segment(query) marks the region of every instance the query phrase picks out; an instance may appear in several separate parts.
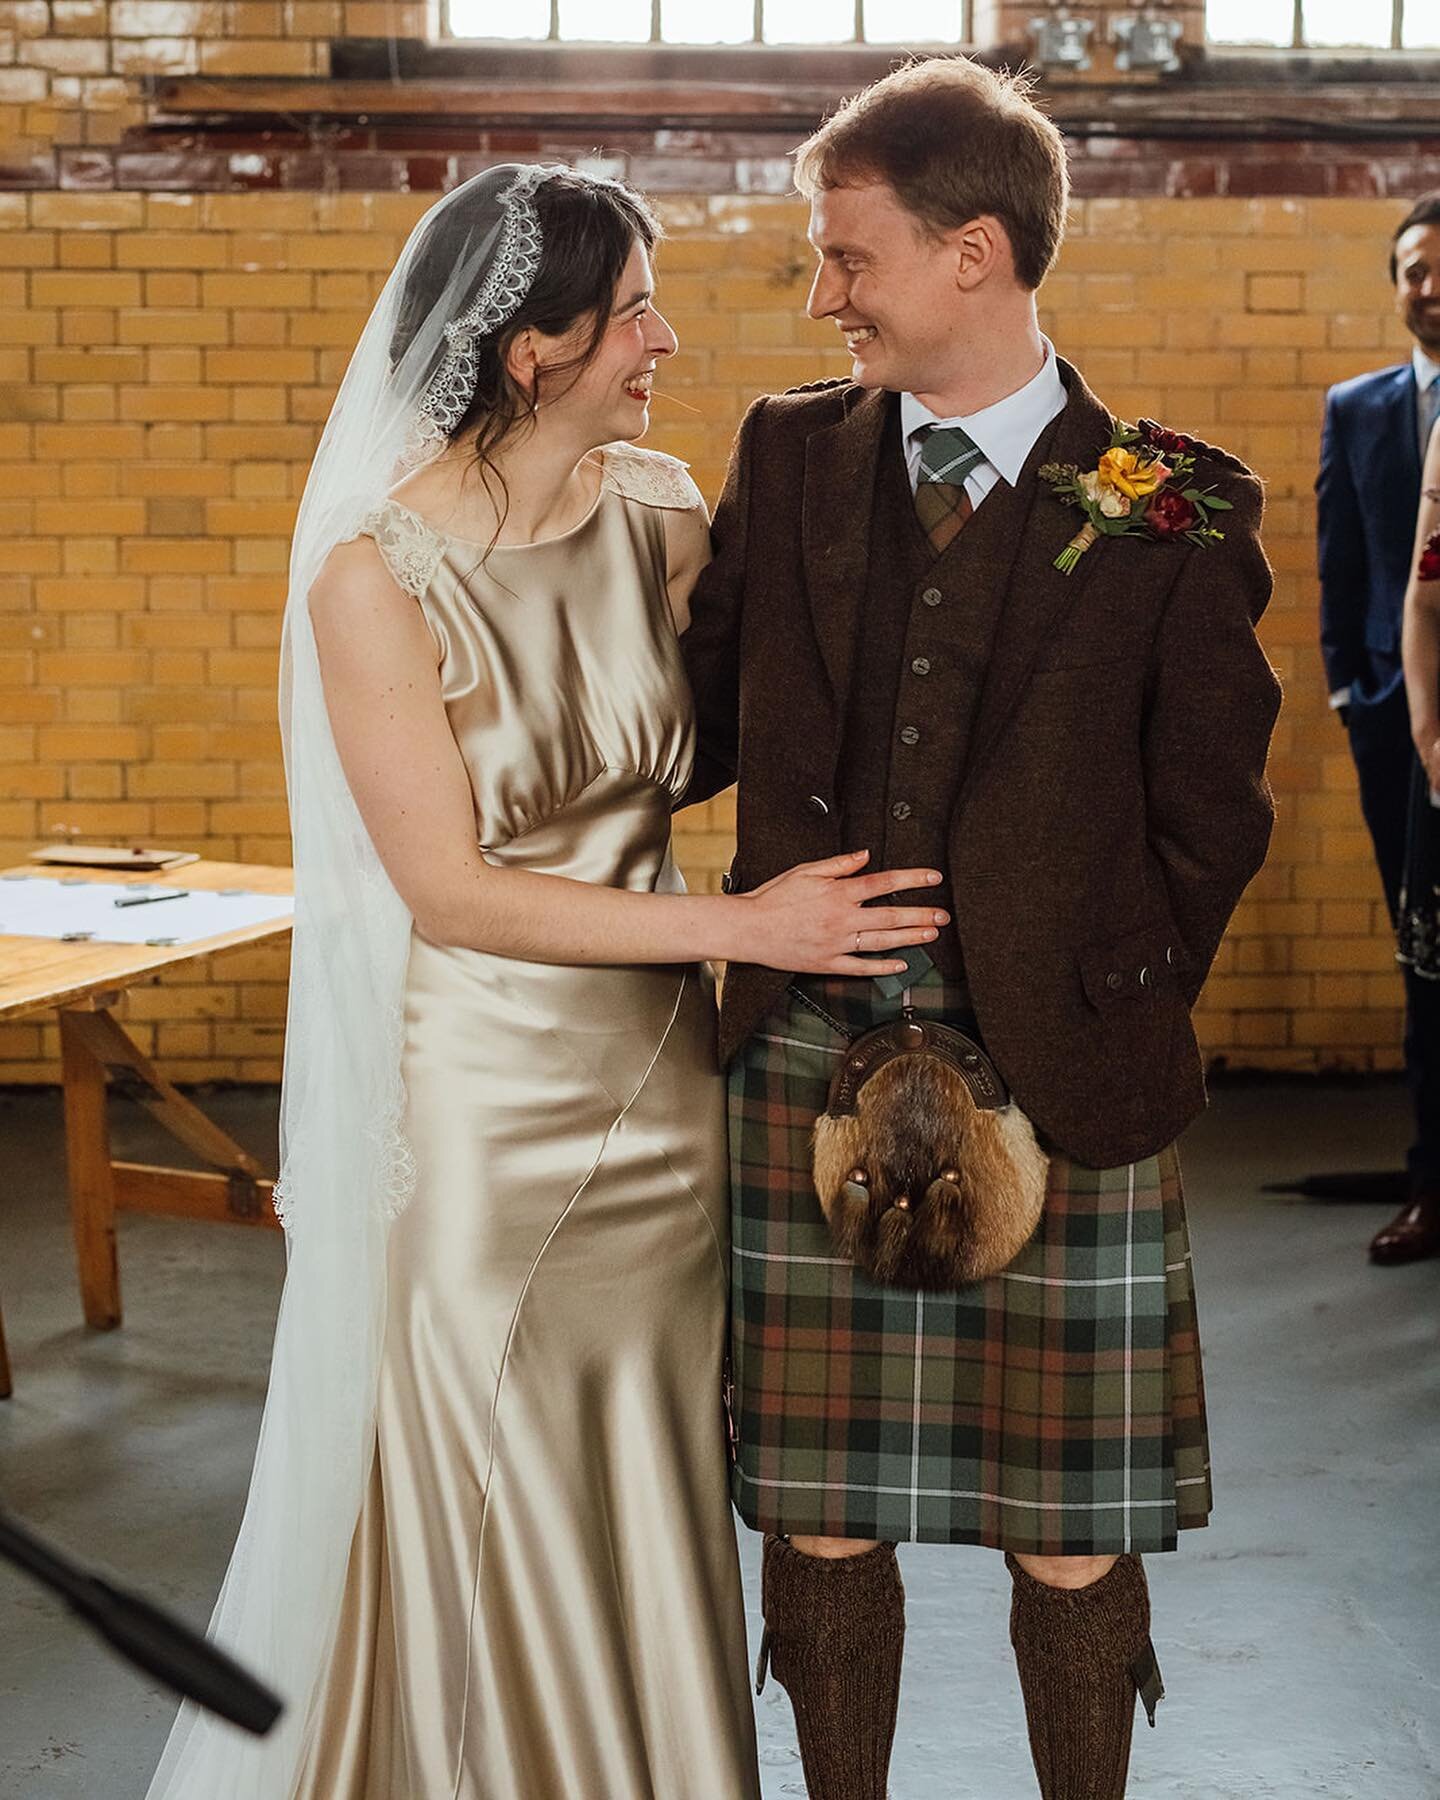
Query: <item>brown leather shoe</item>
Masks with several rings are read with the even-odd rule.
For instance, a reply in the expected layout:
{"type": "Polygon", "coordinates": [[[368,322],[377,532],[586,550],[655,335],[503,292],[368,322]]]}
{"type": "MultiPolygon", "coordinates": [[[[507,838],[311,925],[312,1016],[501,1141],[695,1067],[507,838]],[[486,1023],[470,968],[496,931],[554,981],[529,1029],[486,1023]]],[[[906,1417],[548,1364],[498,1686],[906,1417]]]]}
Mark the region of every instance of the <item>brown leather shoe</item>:
{"type": "Polygon", "coordinates": [[[1370,1257],[1373,1262],[1384,1265],[1397,1265],[1440,1255],[1440,1188],[1416,1188],[1409,1204],[1377,1234],[1370,1244],[1370,1257]]]}

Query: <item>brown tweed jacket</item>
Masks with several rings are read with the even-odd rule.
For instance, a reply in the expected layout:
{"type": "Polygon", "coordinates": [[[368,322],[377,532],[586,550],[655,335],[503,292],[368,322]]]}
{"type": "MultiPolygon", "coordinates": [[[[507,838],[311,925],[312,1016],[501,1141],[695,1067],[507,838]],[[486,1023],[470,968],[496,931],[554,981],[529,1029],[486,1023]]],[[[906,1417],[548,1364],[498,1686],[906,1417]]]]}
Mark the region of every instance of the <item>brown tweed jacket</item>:
{"type": "MultiPolygon", "coordinates": [[[[1023,529],[981,573],[1004,590],[1002,615],[949,833],[949,875],[974,1008],[985,1043],[1024,1109],[1051,1143],[1083,1163],[1107,1167],[1148,1156],[1170,1142],[1204,1104],[1203,1071],[1189,1015],[1237,902],[1264,859],[1274,813],[1263,771],[1280,690],[1253,630],[1271,595],[1271,573],[1259,542],[1261,484],[1225,453],[1197,444],[1198,480],[1232,501],[1224,542],[1206,548],[1136,539],[1101,540],[1067,577],[1051,565],[1080,522],[1037,477],[1042,459],[1093,468],[1111,433],[1111,416],[1070,365],[1060,363],[1069,403],[1018,479],[1032,494],[1023,529]]],[[[698,708],[699,756],[689,801],[739,782],[734,890],[747,892],[795,864],[842,851],[836,788],[847,693],[868,662],[901,652],[867,638],[861,613],[878,450],[890,397],[841,381],[758,400],[744,418],[714,522],[715,559],[699,581],[683,649],[698,708]]],[[[732,965],[725,982],[720,1031],[727,1061],[768,1013],[788,977],[759,967],[732,965]]]]}

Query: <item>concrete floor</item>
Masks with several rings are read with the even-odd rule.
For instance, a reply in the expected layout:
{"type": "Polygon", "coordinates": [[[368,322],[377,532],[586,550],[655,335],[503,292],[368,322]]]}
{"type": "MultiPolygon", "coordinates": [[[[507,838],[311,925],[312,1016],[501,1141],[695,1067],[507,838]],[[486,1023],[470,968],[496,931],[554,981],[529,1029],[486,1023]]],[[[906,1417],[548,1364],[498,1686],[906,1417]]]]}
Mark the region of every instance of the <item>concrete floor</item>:
{"type": "MultiPolygon", "coordinates": [[[[1158,1649],[1170,1692],[1155,1733],[1138,1727],[1130,1793],[1145,1800],[1440,1800],[1440,1262],[1383,1272],[1367,1265],[1363,1246],[1388,1209],[1261,1195],[1260,1183],[1314,1169],[1384,1167],[1403,1140],[1403,1095],[1384,1085],[1225,1087],[1185,1145],[1217,1468],[1216,1524],[1151,1565],[1158,1649]]],[[[62,1201],[58,1106],[51,1094],[0,1095],[0,1283],[18,1391],[0,1410],[0,1495],[39,1529],[202,1623],[222,1573],[243,1499],[281,1270],[280,1243],[267,1235],[135,1217],[121,1226],[126,1328],[99,1336],[81,1328],[62,1201]]],[[[1029,1800],[1034,1791],[1006,1634],[1007,1578],[994,1554],[926,1547],[901,1552],[910,1598],[909,1652],[893,1781],[894,1800],[1029,1800]]],[[[29,1584],[0,1570],[0,1800],[139,1800],[173,1710],[169,1698],[128,1671],[29,1584]]],[[[805,1793],[784,1696],[772,1683],[758,1705],[766,1800],[805,1793]]],[[[274,1138],[273,1097],[232,1092],[208,1104],[236,1135],[263,1155],[274,1138]]],[[[116,1107],[117,1155],[157,1149],[146,1122],[116,1107]]],[[[753,1634],[758,1543],[741,1533],[753,1634]]]]}

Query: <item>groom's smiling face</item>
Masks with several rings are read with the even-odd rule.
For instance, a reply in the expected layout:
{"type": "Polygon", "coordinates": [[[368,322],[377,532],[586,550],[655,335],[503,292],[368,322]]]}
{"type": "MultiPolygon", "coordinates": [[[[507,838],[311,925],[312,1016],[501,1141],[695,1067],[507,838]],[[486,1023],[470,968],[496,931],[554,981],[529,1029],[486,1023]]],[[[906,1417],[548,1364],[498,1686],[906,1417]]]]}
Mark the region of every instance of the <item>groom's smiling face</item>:
{"type": "Polygon", "coordinates": [[[956,279],[958,253],[951,237],[930,235],[886,182],[817,190],[812,199],[809,237],[820,261],[806,305],[810,318],[834,320],[853,359],[853,378],[865,387],[922,393],[944,388],[963,308],[963,293],[956,279]]]}

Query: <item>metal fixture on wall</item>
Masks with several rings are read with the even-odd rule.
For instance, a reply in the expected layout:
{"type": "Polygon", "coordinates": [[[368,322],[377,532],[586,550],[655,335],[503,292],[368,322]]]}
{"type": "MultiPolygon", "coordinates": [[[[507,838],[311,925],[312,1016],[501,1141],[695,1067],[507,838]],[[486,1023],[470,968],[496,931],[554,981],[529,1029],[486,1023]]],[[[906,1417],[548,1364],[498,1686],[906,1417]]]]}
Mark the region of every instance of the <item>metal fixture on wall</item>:
{"type": "Polygon", "coordinates": [[[1028,28],[1032,38],[1034,61],[1042,67],[1082,71],[1091,67],[1087,45],[1095,27],[1092,20],[1074,16],[1061,5],[1055,11],[1029,19],[1028,28]]]}
{"type": "Polygon", "coordinates": [[[1150,6],[1141,10],[1112,16],[1109,23],[1109,37],[1117,45],[1116,66],[1123,71],[1147,71],[1172,72],[1181,66],[1176,46],[1183,33],[1181,20],[1165,16],[1150,6]]]}

